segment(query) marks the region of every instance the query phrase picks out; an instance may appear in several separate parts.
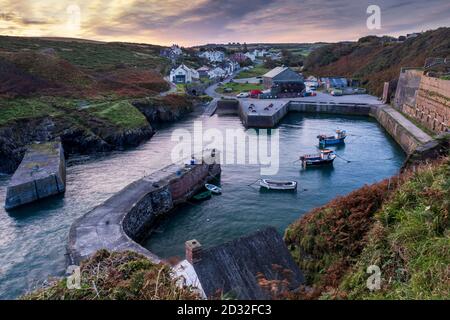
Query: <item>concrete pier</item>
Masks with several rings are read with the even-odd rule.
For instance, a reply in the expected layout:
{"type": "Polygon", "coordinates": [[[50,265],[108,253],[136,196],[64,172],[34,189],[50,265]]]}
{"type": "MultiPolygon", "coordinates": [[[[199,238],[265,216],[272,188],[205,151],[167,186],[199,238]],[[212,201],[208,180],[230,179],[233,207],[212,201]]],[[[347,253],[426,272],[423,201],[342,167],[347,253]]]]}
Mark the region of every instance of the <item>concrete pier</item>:
{"type": "Polygon", "coordinates": [[[211,154],[211,151],[205,152],[202,157],[198,156],[198,164],[191,165],[179,164],[172,164],[152,174],[132,183],[103,203],[89,212],[74,223],[70,229],[68,249],[70,263],[76,264],[101,249],[106,249],[112,251],[120,251],[131,250],[147,256],[151,261],[158,263],[161,259],[139,244],[148,234],[160,218],[166,215],[178,205],[188,200],[204,187],[205,183],[213,179],[221,173],[219,154],[211,154]]]}
{"type": "Polygon", "coordinates": [[[65,192],[66,174],[65,161],[63,148],[60,142],[38,143],[29,146],[23,160],[13,176],[7,188],[5,207],[8,210],[54,195],[65,192]]]}

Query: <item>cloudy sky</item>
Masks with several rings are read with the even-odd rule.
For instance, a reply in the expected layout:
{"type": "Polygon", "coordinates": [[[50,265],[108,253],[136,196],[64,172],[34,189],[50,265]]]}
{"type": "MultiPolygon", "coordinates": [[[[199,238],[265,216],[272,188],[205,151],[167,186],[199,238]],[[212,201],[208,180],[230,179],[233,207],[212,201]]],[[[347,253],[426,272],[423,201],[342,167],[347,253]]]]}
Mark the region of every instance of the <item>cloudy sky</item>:
{"type": "Polygon", "coordinates": [[[388,34],[397,36],[402,34],[445,26],[450,26],[450,0],[258,0],[72,0],[0,0],[0,35],[79,37],[97,40],[139,42],[165,45],[175,43],[188,46],[197,44],[237,42],[305,42],[353,40],[368,34],[388,34]],[[366,12],[369,5],[378,5],[381,10],[381,30],[368,30],[366,23],[369,14],[366,12]]]}

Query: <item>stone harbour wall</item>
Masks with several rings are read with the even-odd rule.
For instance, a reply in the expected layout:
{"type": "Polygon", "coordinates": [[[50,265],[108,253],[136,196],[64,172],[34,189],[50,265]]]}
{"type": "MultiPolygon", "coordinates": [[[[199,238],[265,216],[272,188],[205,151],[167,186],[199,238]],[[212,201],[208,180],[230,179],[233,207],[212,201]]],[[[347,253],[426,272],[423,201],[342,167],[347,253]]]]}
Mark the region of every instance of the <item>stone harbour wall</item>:
{"type": "Polygon", "coordinates": [[[5,203],[5,208],[9,210],[55,195],[60,194],[65,192],[66,176],[66,167],[63,148],[61,142],[37,143],[29,146],[21,163],[12,178],[7,188],[7,193],[5,203]]]}
{"type": "Polygon", "coordinates": [[[191,165],[179,164],[172,164],[145,177],[132,183],[103,203],[76,221],[71,227],[69,234],[68,252],[70,263],[75,264],[90,256],[100,249],[106,249],[112,251],[119,251],[130,250],[143,254],[155,263],[159,262],[160,258],[138,244],[145,239],[160,219],[168,214],[178,205],[189,200],[194,195],[203,188],[205,183],[215,179],[221,172],[219,155],[211,156],[211,151],[204,152],[203,157],[196,157],[198,164],[191,165]]]}
{"type": "Polygon", "coordinates": [[[415,108],[409,108],[405,110],[409,115],[413,117],[430,130],[436,133],[440,133],[444,132],[450,128],[450,80],[444,80],[427,76],[423,76],[421,80],[419,89],[417,93],[415,108]]]}

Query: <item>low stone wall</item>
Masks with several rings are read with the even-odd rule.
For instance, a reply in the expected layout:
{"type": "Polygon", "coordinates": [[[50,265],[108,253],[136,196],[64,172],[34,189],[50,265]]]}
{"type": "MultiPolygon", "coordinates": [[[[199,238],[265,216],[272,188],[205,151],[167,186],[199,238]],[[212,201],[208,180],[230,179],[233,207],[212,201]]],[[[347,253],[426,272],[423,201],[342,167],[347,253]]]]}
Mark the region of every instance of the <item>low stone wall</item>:
{"type": "Polygon", "coordinates": [[[65,192],[66,174],[66,168],[63,148],[61,142],[50,142],[46,143],[34,144],[29,146],[21,163],[12,178],[7,188],[7,192],[5,204],[5,208],[9,210],[47,197],[65,192]]]}
{"type": "Polygon", "coordinates": [[[230,99],[221,99],[217,101],[217,108],[215,113],[219,115],[237,115],[239,112],[239,102],[238,100],[230,99]]]}
{"type": "Polygon", "coordinates": [[[352,104],[344,103],[346,104],[330,103],[311,103],[305,102],[291,101],[289,104],[289,111],[299,112],[322,113],[334,114],[347,115],[364,115],[366,116],[370,114],[371,106],[364,104],[352,104]]]}
{"type": "Polygon", "coordinates": [[[389,106],[386,105],[382,106],[372,107],[371,115],[377,119],[377,120],[402,148],[408,155],[413,153],[419,146],[428,142],[433,139],[418,128],[397,111],[389,106]]]}
{"type": "Polygon", "coordinates": [[[139,242],[146,238],[159,219],[173,210],[177,205],[186,201],[203,188],[204,184],[220,174],[221,170],[218,155],[214,157],[205,154],[201,163],[193,165],[187,165],[173,164],[155,172],[129,185],[102,204],[95,208],[75,222],[70,229],[68,249],[70,263],[76,264],[101,249],[106,249],[112,251],[119,251],[130,250],[143,254],[154,262],[159,262],[160,258],[141,246],[139,242]]]}

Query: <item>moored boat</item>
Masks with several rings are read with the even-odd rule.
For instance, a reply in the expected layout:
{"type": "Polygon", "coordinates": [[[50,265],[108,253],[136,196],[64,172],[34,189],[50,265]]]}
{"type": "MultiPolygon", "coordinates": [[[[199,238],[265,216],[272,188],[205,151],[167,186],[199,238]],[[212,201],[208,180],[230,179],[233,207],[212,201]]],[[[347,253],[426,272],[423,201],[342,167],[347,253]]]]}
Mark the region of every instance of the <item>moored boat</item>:
{"type": "Polygon", "coordinates": [[[301,156],[300,159],[303,165],[304,166],[305,166],[328,165],[333,163],[336,157],[336,155],[333,151],[328,149],[323,149],[325,150],[321,150],[319,154],[305,155],[301,156]]]}
{"type": "Polygon", "coordinates": [[[334,136],[320,135],[316,137],[319,139],[319,144],[320,146],[324,146],[337,145],[345,142],[345,138],[347,137],[346,131],[344,130],[338,130],[340,129],[336,130],[336,134],[334,136]]]}
{"type": "Polygon", "coordinates": [[[211,198],[212,194],[211,191],[208,190],[197,194],[192,197],[193,200],[198,201],[203,201],[211,198]]]}
{"type": "Polygon", "coordinates": [[[214,194],[218,195],[222,193],[222,188],[219,187],[215,185],[209,184],[205,184],[205,188],[210,191],[214,194]]]}
{"type": "Polygon", "coordinates": [[[264,179],[260,180],[260,186],[269,190],[296,190],[297,188],[297,182],[295,181],[279,181],[267,179],[264,179]]]}

